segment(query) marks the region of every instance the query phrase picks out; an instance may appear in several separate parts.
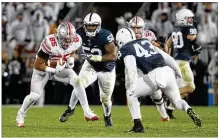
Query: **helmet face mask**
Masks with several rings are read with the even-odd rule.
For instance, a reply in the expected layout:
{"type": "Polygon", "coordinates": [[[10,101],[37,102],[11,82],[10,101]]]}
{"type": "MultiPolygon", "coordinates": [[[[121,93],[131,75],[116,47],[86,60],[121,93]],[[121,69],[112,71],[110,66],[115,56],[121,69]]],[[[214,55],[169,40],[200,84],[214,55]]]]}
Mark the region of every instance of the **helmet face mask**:
{"type": "Polygon", "coordinates": [[[143,19],[142,18],[138,16],[134,16],[129,22],[129,27],[133,30],[135,34],[137,39],[140,39],[142,36],[142,32],[143,34],[145,24],[143,19]]]}
{"type": "Polygon", "coordinates": [[[98,14],[94,13],[89,13],[84,19],[84,23],[83,21],[84,27],[83,25],[86,35],[89,37],[95,37],[98,32],[100,31],[101,27],[101,21],[102,23],[100,16],[98,14]]]}
{"type": "Polygon", "coordinates": [[[188,9],[183,9],[179,11],[176,13],[176,19],[177,25],[182,26],[192,26],[194,22],[194,15],[192,11],[188,9]]]}
{"type": "Polygon", "coordinates": [[[74,27],[71,23],[66,21],[67,22],[63,22],[58,26],[57,33],[58,38],[60,46],[64,49],[66,49],[73,44],[74,41],[73,41],[76,36],[76,31],[74,27]]]}

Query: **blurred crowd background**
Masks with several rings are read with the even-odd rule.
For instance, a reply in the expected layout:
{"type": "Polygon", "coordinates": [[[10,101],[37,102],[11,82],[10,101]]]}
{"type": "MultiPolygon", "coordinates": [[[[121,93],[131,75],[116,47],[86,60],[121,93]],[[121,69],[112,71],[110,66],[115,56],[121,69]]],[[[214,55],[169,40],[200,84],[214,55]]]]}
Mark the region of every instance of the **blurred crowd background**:
{"type": "MultiPolygon", "coordinates": [[[[187,96],[186,99],[191,105],[208,105],[210,106],[217,105],[218,67],[218,3],[211,3],[207,2],[201,3],[194,2],[186,3],[181,2],[169,3],[164,2],[158,3],[144,3],[140,2],[132,3],[109,3],[105,2],[83,3],[75,3],[71,2],[63,3],[27,3],[16,2],[12,3],[2,3],[2,90],[2,104],[21,104],[24,98],[30,91],[30,83],[35,57],[42,39],[49,34],[56,33],[57,26],[63,21],[68,20],[77,28],[83,25],[83,18],[90,12],[96,12],[102,17],[102,28],[108,29],[115,35],[118,29],[122,27],[127,27],[127,22],[135,15],[141,16],[146,21],[145,29],[148,29],[152,31],[158,36],[164,36],[168,38],[173,30],[175,21],[175,15],[177,11],[183,8],[187,8],[193,11],[195,15],[195,25],[198,30],[197,40],[202,44],[203,48],[202,52],[198,58],[194,58],[191,63],[191,67],[193,71],[195,79],[196,89],[193,93],[187,96]]],[[[54,81],[49,81],[45,88],[45,92],[41,99],[38,101],[37,105],[42,106],[45,104],[68,104],[72,90],[72,86],[54,81]]],[[[118,62],[116,70],[117,72],[117,77],[112,100],[114,105],[122,105],[126,104],[126,99],[124,83],[124,73],[121,64],[118,62]]],[[[90,104],[99,104],[99,93],[97,81],[86,89],[88,98],[90,104]]],[[[84,60],[78,59],[75,64],[74,70],[78,73],[84,60]]],[[[146,97],[141,99],[142,104],[152,104],[151,99],[146,97]]]]}

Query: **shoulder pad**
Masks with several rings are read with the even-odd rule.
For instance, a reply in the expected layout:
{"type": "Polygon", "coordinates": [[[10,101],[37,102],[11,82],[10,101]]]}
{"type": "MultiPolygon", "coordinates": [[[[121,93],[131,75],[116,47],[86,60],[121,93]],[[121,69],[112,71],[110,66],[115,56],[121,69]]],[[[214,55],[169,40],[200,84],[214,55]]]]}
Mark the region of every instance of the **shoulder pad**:
{"type": "Polygon", "coordinates": [[[191,35],[197,35],[197,30],[193,25],[192,27],[188,27],[188,34],[191,35]]]}
{"type": "Polygon", "coordinates": [[[114,38],[111,32],[105,29],[101,29],[99,33],[100,39],[103,40],[104,45],[106,43],[114,42],[114,38]]]}
{"type": "Polygon", "coordinates": [[[49,35],[45,37],[40,46],[43,51],[44,52],[48,54],[51,54],[52,50],[52,48],[58,46],[57,40],[54,34],[50,35],[49,35]]]}
{"type": "Polygon", "coordinates": [[[153,40],[157,40],[157,38],[153,32],[149,30],[145,30],[144,32],[143,30],[142,37],[142,38],[146,38],[151,42],[153,40]]]}
{"type": "Polygon", "coordinates": [[[74,39],[74,43],[72,45],[74,50],[77,50],[82,44],[82,39],[78,33],[74,39]]]}

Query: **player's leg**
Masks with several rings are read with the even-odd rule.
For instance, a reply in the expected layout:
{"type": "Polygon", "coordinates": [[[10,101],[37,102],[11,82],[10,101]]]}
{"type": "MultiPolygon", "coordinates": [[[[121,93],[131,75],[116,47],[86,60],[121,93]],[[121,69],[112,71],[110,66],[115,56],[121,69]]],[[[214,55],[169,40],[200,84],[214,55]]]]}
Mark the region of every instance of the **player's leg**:
{"type": "Polygon", "coordinates": [[[191,69],[190,65],[188,61],[177,60],[177,62],[180,68],[182,73],[183,81],[178,81],[178,85],[180,90],[180,93],[182,96],[183,97],[190,93],[192,93],[195,89],[194,78],[193,73],[191,69]]]}
{"type": "MultiPolygon", "coordinates": [[[[161,83],[165,84],[162,86],[160,86],[161,89],[164,93],[170,100],[177,109],[183,110],[191,117],[194,122],[195,125],[200,126],[201,126],[201,120],[197,114],[194,111],[187,103],[185,100],[181,99],[180,94],[178,87],[176,83],[176,80],[174,75],[172,71],[169,67],[164,67],[159,71],[157,72],[157,76],[164,78],[163,83],[161,80],[161,83]],[[164,72],[166,73],[161,73],[164,72]]],[[[157,82],[160,83],[159,77],[158,79],[157,77],[157,82]]]]}
{"type": "Polygon", "coordinates": [[[169,121],[169,117],[164,106],[164,99],[163,99],[161,90],[157,90],[156,92],[152,93],[152,95],[150,95],[151,98],[156,105],[158,111],[162,118],[162,121],[169,121]]]}
{"type": "Polygon", "coordinates": [[[153,81],[154,74],[152,72],[152,74],[137,79],[137,85],[135,90],[133,91],[135,92],[129,91],[126,92],[126,93],[129,110],[131,114],[132,118],[134,121],[134,125],[132,129],[128,132],[142,133],[144,132],[144,128],[141,122],[141,117],[140,104],[138,100],[138,98],[144,96],[148,95],[152,95],[153,92],[155,92],[157,87],[155,81],[153,81]]]}
{"type": "Polygon", "coordinates": [[[50,74],[45,72],[39,71],[38,71],[34,69],[32,76],[31,83],[31,87],[30,94],[26,96],[24,100],[22,105],[17,114],[16,120],[18,128],[19,127],[24,127],[24,119],[27,111],[30,107],[31,106],[40,98],[42,92],[43,92],[45,85],[49,79],[50,74]]]}
{"type": "Polygon", "coordinates": [[[100,101],[101,101],[104,112],[104,117],[105,125],[106,127],[110,126],[109,127],[113,125],[112,123],[111,114],[112,103],[111,98],[114,88],[116,76],[115,69],[114,69],[110,72],[99,72],[98,75],[98,81],[100,93],[100,101]]]}
{"type": "MultiPolygon", "coordinates": [[[[62,122],[64,122],[68,120],[68,117],[74,114],[75,107],[78,101],[78,100],[77,96],[81,97],[85,97],[86,93],[87,92],[80,92],[81,90],[83,91],[85,91],[86,86],[87,87],[97,79],[97,76],[95,71],[90,64],[86,61],[85,61],[79,74],[79,80],[78,80],[82,86],[79,87],[80,90],[75,89],[72,92],[69,104],[67,108],[64,113],[60,116],[59,120],[62,122]]],[[[88,114],[86,114],[86,120],[91,120],[88,118],[91,118],[95,115],[90,113],[88,114]]],[[[87,102],[87,99],[86,100],[87,102]]]]}

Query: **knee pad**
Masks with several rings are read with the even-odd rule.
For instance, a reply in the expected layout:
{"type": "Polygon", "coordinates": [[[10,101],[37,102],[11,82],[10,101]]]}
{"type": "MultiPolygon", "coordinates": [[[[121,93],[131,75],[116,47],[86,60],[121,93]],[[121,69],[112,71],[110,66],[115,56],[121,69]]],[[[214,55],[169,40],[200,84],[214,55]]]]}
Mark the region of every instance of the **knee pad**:
{"type": "Polygon", "coordinates": [[[38,100],[39,100],[39,99],[41,95],[35,92],[31,92],[29,95],[30,99],[35,102],[38,100]]]}
{"type": "Polygon", "coordinates": [[[162,97],[159,99],[152,99],[155,104],[157,105],[161,105],[165,102],[164,101],[162,97]]]}

